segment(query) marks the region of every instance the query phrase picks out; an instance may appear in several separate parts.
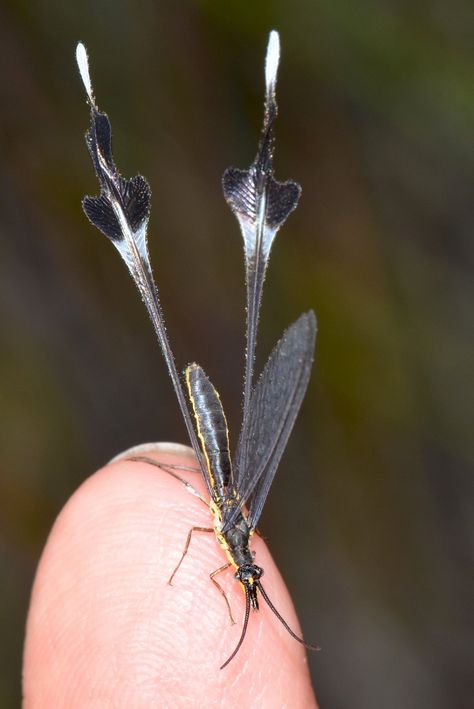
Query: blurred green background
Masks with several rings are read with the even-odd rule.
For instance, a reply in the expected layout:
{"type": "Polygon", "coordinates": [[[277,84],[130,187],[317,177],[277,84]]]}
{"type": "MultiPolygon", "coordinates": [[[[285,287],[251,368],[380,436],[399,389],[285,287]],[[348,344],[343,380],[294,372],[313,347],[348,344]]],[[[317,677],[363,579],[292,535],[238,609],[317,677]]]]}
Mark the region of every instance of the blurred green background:
{"type": "Polygon", "coordinates": [[[97,185],[83,139],[90,118],[73,56],[78,38],[88,46],[98,104],[112,119],[116,163],[126,177],[142,172],[153,186],[153,206],[149,235],[151,253],[178,365],[200,361],[221,392],[236,439],[240,419],[244,309],[242,246],[237,224],[221,196],[220,177],[227,166],[247,167],[254,157],[262,116],[263,58],[269,29],[278,28],[282,42],[282,65],[279,73],[276,177],[296,179],[304,187],[300,205],[276,239],[264,296],[259,347],[260,365],[286,324],[312,306],[319,319],[318,358],[307,398],[260,524],[291,589],[307,639],[319,641],[324,651],[310,658],[317,695],[324,708],[470,707],[469,650],[472,644],[468,571],[472,540],[470,523],[472,442],[470,435],[472,392],[472,234],[474,230],[474,10],[471,2],[332,0],[327,2],[145,1],[29,2],[3,0],[0,6],[1,345],[0,600],[0,707],[17,707],[25,615],[35,567],[51,525],[65,501],[89,474],[119,451],[141,442],[160,439],[186,442],[186,434],[149,321],[117,252],[85,219],[80,204],[83,194],[96,194],[97,185]]]}

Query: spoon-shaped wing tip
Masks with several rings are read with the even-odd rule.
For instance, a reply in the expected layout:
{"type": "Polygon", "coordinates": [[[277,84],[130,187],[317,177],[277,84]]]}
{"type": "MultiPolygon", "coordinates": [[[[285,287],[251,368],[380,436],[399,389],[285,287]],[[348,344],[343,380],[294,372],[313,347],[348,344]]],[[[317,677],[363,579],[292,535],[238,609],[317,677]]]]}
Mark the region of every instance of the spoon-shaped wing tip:
{"type": "Polygon", "coordinates": [[[85,88],[87,94],[89,99],[92,103],[94,102],[93,98],[92,87],[90,76],[88,58],[86,48],[82,42],[78,42],[76,49],[76,59],[81,78],[85,88]]]}
{"type": "Polygon", "coordinates": [[[274,92],[275,88],[280,55],[280,41],[278,32],[273,29],[270,33],[267,49],[265,67],[265,80],[267,93],[274,92]]]}

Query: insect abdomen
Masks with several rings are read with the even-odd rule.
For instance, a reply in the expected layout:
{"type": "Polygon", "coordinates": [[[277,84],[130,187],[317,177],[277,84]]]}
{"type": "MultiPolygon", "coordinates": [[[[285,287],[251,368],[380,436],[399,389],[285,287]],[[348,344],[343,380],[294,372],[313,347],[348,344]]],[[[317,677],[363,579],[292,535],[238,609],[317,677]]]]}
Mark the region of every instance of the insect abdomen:
{"type": "Polygon", "coordinates": [[[189,397],[192,405],[198,434],[207,464],[209,478],[215,501],[221,502],[232,479],[232,470],[229,449],[229,444],[227,423],[219,395],[202,368],[195,363],[188,366],[185,373],[189,397]]]}

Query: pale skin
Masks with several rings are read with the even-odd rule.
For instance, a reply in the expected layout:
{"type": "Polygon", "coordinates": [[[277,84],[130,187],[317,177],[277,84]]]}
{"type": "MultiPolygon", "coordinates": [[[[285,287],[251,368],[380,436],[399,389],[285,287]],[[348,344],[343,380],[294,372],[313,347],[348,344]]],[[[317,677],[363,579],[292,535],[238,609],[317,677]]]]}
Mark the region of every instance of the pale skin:
{"type": "MultiPolygon", "coordinates": [[[[308,672],[305,649],[291,638],[263,602],[259,612],[251,614],[247,636],[237,656],[224,670],[219,669],[236,645],[240,635],[244,609],[244,595],[230,568],[215,577],[228,597],[237,624],[231,625],[224,599],[208,577],[227,560],[213,533],[194,532],[189,550],[170,587],[168,580],[179,560],[190,528],[213,526],[209,509],[173,477],[146,463],[122,459],[109,464],[93,475],[74,493],[57,518],[42,554],[33,589],[27,625],[24,659],[24,709],[89,708],[211,707],[308,708],[317,707],[308,672]]],[[[263,540],[255,534],[251,541],[257,563],[265,569],[263,584],[275,605],[297,634],[301,632],[289,594],[263,540]]],[[[194,458],[184,449],[170,453],[149,447],[145,455],[175,465],[196,466],[194,458]]],[[[199,473],[180,473],[206,498],[205,486],[199,473]]]]}

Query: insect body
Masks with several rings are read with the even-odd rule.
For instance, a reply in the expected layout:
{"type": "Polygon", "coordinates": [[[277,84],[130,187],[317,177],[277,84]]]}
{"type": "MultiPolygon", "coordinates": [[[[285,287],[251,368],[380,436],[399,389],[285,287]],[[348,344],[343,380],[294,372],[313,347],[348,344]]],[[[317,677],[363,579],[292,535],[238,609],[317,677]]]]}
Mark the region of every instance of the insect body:
{"type": "MultiPolygon", "coordinates": [[[[225,416],[219,396],[207,376],[199,365],[193,364],[186,369],[186,379],[189,395],[193,409],[199,437],[207,465],[205,472],[206,481],[211,491],[210,507],[214,518],[214,526],[217,538],[226,553],[230,563],[238,570],[242,567],[252,566],[253,559],[249,546],[249,539],[253,529],[243,514],[239,494],[235,484],[230,456],[228,431],[225,416]],[[226,522],[232,516],[236,515],[231,525],[226,527],[226,522]]],[[[253,585],[250,577],[245,587],[253,585]]],[[[256,595],[252,594],[256,604],[256,595]]]]}
{"type": "MultiPolygon", "coordinates": [[[[242,632],[237,646],[222,667],[226,666],[238,652],[246,634],[251,606],[255,610],[259,609],[258,592],[292,637],[310,649],[319,649],[314,645],[308,644],[296,635],[273,605],[261,583],[263,569],[254,562],[254,556],[249,545],[250,539],[256,528],[268,492],[306,389],[310,373],[316,326],[314,314],[310,312],[301,316],[285,333],[275,347],[253,392],[248,419],[248,435],[241,436],[235,458],[238,464],[232,465],[229,449],[229,439],[226,418],[219,395],[202,368],[195,363],[186,368],[185,378],[205,465],[203,472],[210,496],[210,506],[214,519],[214,529],[217,539],[227,555],[228,563],[212,574],[211,578],[225,598],[231,619],[232,615],[227,598],[214,576],[232,565],[235,569],[235,577],[241,584],[245,593],[246,607],[242,632]],[[259,446],[252,445],[252,441],[259,441],[259,446]],[[248,513],[243,507],[249,502],[248,513]]],[[[187,552],[192,532],[191,530],[182,556],[170,580],[174,577],[187,552]]],[[[197,527],[198,531],[213,531],[197,527]]]]}
{"type": "MultiPolygon", "coordinates": [[[[149,314],[162,350],[191,442],[208,489],[216,537],[227,556],[229,562],[210,576],[224,596],[231,616],[228,600],[213,576],[232,565],[235,570],[235,577],[243,587],[246,603],[242,632],[237,646],[222,667],[226,666],[236,655],[245,637],[251,608],[259,610],[259,593],[292,637],[309,648],[317,649],[297,636],[274,607],[261,583],[263,569],[255,564],[249,542],[256,529],[269,490],[308,385],[314,353],[317,321],[312,311],[301,315],[285,332],[272,351],[259,379],[255,383],[253,374],[259,312],[264,279],[271,249],[276,233],[298,202],[301,188],[293,181],[277,182],[273,176],[273,126],[277,112],[275,91],[279,54],[279,38],[277,32],[270,32],[265,69],[266,90],[263,129],[256,157],[248,171],[230,167],[223,175],[224,196],[239,222],[244,244],[247,296],[246,348],[242,426],[235,454],[231,460],[226,419],[218,393],[201,367],[194,363],[185,370],[186,388],[192,411],[188,407],[166,332],[163,315],[148,253],[147,230],[150,209],[151,191],[145,179],[139,175],[127,180],[119,174],[112,156],[110,123],[106,114],[99,111],[94,98],[85,48],[79,43],[76,53],[79,69],[87,94],[91,112],[91,126],[86,135],[86,141],[100,185],[100,195],[83,199],[83,208],[90,221],[110,239],[121,255],[138,288],[149,314]]],[[[191,536],[191,529],[182,557],[171,578],[170,582],[186,554],[191,536]]]]}

